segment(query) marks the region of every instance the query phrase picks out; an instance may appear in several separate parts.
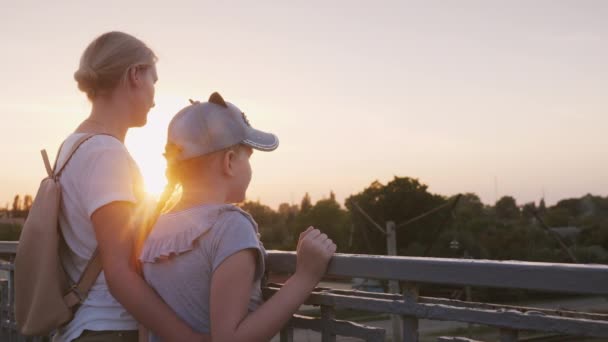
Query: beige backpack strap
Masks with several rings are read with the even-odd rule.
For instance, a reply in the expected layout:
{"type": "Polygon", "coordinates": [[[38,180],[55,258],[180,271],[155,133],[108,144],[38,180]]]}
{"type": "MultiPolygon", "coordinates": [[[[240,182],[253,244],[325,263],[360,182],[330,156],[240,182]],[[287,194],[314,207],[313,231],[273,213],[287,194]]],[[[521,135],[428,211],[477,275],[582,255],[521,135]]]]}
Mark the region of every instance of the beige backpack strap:
{"type": "Polygon", "coordinates": [[[96,248],[80,278],[77,283],[73,285],[69,292],[63,297],[68,307],[72,308],[84,301],[88,293],[102,270],[102,264],[100,255],[97,248],[96,248]]]}
{"type": "Polygon", "coordinates": [[[77,149],[86,141],[98,134],[90,133],[89,133],[80,138],[73,144],[71,149],[65,161],[58,167],[59,153],[60,155],[61,148],[60,146],[60,150],[57,154],[55,161],[55,166],[54,164],[53,170],[55,177],[59,177],[61,173],[67,164],[71,159],[77,149]]]}
{"type": "Polygon", "coordinates": [[[65,142],[65,140],[60,146],[57,152],[55,160],[53,167],[51,167],[50,163],[46,149],[44,149],[40,151],[42,155],[43,161],[44,162],[48,177],[54,177],[53,172],[54,168],[55,169],[60,152],[65,142]]]}
{"type": "MultiPolygon", "coordinates": [[[[78,282],[73,285],[68,293],[64,296],[64,300],[68,307],[73,308],[82,303],[85,299],[89,291],[95,282],[102,270],[102,265],[100,256],[97,248],[96,248],[82,274],[78,282]]],[[[73,145],[65,161],[58,167],[59,152],[58,151],[52,173],[55,177],[59,177],[63,170],[74,154],[77,149],[86,141],[98,134],[91,133],[85,135],[77,140],[73,145]]],[[[43,160],[46,156],[45,164],[47,167],[47,172],[50,165],[48,162],[48,157],[45,150],[43,153],[43,160]]]]}
{"type": "Polygon", "coordinates": [[[48,177],[53,177],[53,171],[49,161],[48,155],[45,149],[41,150],[42,159],[45,165],[45,168],[47,172],[48,177]]]}

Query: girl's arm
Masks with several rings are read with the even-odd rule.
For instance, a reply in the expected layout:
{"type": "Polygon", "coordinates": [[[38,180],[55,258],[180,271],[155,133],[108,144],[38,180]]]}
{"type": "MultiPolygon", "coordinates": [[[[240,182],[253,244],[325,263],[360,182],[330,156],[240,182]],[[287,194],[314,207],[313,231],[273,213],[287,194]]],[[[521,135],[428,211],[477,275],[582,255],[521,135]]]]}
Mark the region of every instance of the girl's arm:
{"type": "Polygon", "coordinates": [[[209,336],[195,333],[193,329],[179,318],[174,312],[145,281],[136,271],[134,254],[134,245],[136,230],[133,226],[134,205],[128,202],[112,202],[95,211],[91,217],[95,231],[105,277],[111,294],[133,315],[136,320],[152,330],[164,341],[197,341],[202,342],[211,341],[209,336]]]}
{"type": "Polygon", "coordinates": [[[254,278],[256,264],[256,255],[253,249],[242,250],[227,258],[220,265],[214,272],[212,277],[210,298],[211,328],[211,334],[213,342],[268,341],[283,327],[306,299],[322,277],[329,261],[336,248],[332,241],[315,229],[310,228],[305,232],[301,234],[297,250],[297,265],[296,272],[276,294],[252,313],[248,313],[248,309],[254,278]]]}

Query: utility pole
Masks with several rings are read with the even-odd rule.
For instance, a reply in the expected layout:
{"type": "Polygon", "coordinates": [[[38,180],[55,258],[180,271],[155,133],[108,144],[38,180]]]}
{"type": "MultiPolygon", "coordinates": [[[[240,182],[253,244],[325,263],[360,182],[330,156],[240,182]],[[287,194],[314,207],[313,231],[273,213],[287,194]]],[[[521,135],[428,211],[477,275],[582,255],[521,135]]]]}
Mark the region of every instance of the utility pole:
{"type": "MultiPolygon", "coordinates": [[[[387,251],[387,256],[397,256],[396,230],[428,216],[448,206],[450,211],[450,215],[460,199],[462,195],[458,194],[452,202],[447,202],[424,213],[406,221],[396,225],[394,221],[387,221],[384,228],[375,221],[355,202],[353,202],[354,207],[378,230],[386,237],[387,251]]],[[[391,317],[393,338],[392,336],[392,341],[401,341],[403,336],[401,328],[403,325],[401,315],[392,314],[391,317]]],[[[394,294],[400,294],[400,288],[398,280],[389,280],[389,293],[394,294]]]]}
{"type": "MultiPolygon", "coordinates": [[[[396,237],[396,226],[394,221],[387,221],[386,226],[387,256],[397,256],[396,237]]],[[[392,314],[391,316],[393,336],[393,341],[401,341],[402,339],[401,328],[402,324],[400,315],[392,314]]],[[[389,280],[389,292],[393,294],[400,294],[400,289],[399,284],[397,280],[389,280]]]]}

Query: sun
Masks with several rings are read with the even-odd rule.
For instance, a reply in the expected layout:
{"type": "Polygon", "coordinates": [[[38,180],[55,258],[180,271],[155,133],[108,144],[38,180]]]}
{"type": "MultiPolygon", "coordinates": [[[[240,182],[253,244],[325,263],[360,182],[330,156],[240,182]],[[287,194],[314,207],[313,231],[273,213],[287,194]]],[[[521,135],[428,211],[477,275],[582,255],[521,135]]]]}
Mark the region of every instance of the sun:
{"type": "Polygon", "coordinates": [[[165,175],[166,163],[163,156],[167,135],[167,127],[173,115],[188,104],[186,99],[168,96],[159,96],[157,95],[155,99],[156,106],[149,112],[147,124],[141,128],[130,129],[125,142],[127,148],[136,162],[144,179],[145,189],[148,194],[154,197],[158,197],[164,189],[167,183],[165,175]]]}

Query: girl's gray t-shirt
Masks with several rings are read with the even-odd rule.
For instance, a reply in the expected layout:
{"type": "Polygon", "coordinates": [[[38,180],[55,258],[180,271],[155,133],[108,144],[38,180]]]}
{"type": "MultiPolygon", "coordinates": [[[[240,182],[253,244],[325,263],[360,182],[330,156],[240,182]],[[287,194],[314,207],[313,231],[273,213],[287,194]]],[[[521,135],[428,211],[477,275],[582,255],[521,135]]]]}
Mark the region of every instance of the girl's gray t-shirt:
{"type": "MultiPolygon", "coordinates": [[[[210,290],[212,274],[226,258],[244,249],[256,249],[258,256],[254,281],[252,285],[249,311],[253,311],[262,303],[261,282],[264,272],[264,258],[266,253],[260,241],[257,225],[250,215],[234,205],[220,204],[216,205],[204,205],[177,212],[161,215],[145,243],[140,259],[143,263],[144,276],[147,281],[176,313],[196,331],[203,333],[210,333],[210,290]]],[[[153,333],[149,341],[160,341],[153,333]]]]}

